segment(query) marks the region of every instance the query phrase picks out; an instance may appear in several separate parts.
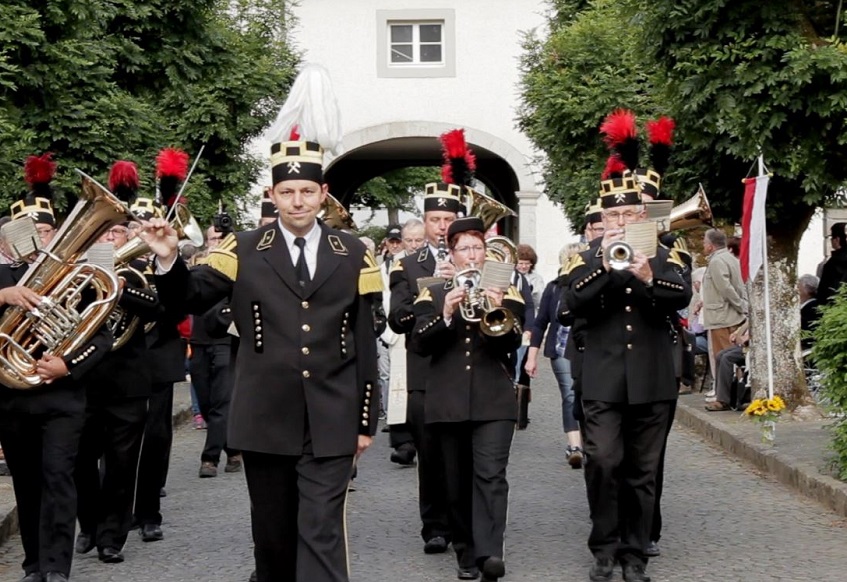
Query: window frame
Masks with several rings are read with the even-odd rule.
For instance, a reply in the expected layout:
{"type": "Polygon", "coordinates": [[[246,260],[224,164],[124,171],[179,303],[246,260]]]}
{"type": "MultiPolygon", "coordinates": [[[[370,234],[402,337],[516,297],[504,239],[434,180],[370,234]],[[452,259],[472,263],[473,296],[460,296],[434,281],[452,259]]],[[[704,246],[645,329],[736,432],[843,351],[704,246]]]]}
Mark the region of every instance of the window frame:
{"type": "Polygon", "coordinates": [[[412,9],[408,10],[377,10],[377,76],[387,78],[420,78],[455,77],[455,11],[451,9],[412,9]],[[441,43],[430,42],[420,43],[420,26],[435,24],[441,25],[441,43]],[[391,26],[412,25],[412,42],[391,42],[391,26]],[[391,62],[392,50],[393,45],[408,45],[412,44],[412,62],[391,62]],[[420,61],[421,47],[428,45],[441,45],[441,61],[420,61]]]}

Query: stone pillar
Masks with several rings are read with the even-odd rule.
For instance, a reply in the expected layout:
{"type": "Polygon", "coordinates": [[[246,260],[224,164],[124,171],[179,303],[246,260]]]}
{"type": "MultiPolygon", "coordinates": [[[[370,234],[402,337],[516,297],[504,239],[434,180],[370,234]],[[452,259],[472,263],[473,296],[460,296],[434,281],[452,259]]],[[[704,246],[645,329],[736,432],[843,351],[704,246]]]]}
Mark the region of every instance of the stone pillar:
{"type": "Polygon", "coordinates": [[[538,247],[538,235],[537,231],[538,223],[538,201],[541,196],[541,191],[517,191],[516,196],[518,200],[518,221],[519,233],[517,242],[531,245],[534,249],[538,247]]]}

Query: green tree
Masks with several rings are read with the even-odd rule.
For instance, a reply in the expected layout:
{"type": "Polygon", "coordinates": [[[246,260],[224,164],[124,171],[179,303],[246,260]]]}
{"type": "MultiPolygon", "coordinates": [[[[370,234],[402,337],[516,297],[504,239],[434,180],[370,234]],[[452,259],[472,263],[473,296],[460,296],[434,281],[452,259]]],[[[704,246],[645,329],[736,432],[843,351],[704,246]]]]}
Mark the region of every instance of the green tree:
{"type": "Polygon", "coordinates": [[[414,197],[423,193],[425,184],[440,181],[440,169],[435,167],[409,167],[389,171],[363,184],[357,191],[356,198],[359,203],[372,209],[385,208],[388,212],[388,224],[399,224],[399,214],[401,210],[414,211],[414,197]]]}
{"type": "Polygon", "coordinates": [[[133,2],[126,0],[27,2],[13,0],[0,2],[0,140],[5,156],[0,162],[0,203],[5,206],[25,189],[20,163],[27,154],[53,151],[58,162],[57,190],[74,195],[78,190],[78,180],[72,169],[77,167],[103,181],[113,160],[123,157],[138,162],[144,193],[153,192],[154,155],[164,146],[182,147],[193,156],[205,144],[205,153],[187,189],[191,208],[201,222],[207,223],[222,199],[236,216],[249,202],[249,187],[257,178],[262,163],[249,154],[246,144],[260,134],[285,98],[298,59],[287,43],[289,19],[284,0],[229,1],[223,0],[133,2]]]}
{"type": "MultiPolygon", "coordinates": [[[[774,175],[768,199],[769,250],[772,302],[776,306],[774,336],[778,390],[797,399],[803,396],[801,376],[792,354],[797,335],[796,295],[793,286],[799,240],[816,208],[835,200],[836,192],[847,180],[847,135],[844,111],[847,100],[847,53],[841,39],[833,38],[837,10],[834,2],[690,0],[598,0],[592,3],[559,2],[578,12],[551,16],[551,33],[547,39],[528,38],[524,62],[523,108],[518,122],[548,158],[545,174],[552,196],[564,201],[570,218],[577,218],[586,201],[595,196],[597,177],[602,169],[603,155],[596,129],[605,112],[621,106],[636,110],[641,118],[667,113],[677,120],[677,143],[671,172],[666,177],[665,192],[679,200],[695,190],[697,182],[703,182],[717,217],[731,223],[741,218],[741,181],[760,151],[774,175]]],[[[753,337],[763,338],[761,288],[756,285],[753,295],[753,337]]],[[[755,379],[764,378],[763,341],[754,342],[755,379]]]]}

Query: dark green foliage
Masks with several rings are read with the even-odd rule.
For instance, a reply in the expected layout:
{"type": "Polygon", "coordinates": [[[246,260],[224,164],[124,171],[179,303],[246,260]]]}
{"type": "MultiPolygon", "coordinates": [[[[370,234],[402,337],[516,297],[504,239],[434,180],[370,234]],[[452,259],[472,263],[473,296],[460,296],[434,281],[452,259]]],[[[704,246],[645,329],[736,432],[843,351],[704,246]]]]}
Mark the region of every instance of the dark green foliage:
{"type": "Polygon", "coordinates": [[[440,168],[435,167],[408,167],[403,169],[392,170],[363,184],[357,191],[357,203],[372,209],[385,208],[389,211],[389,224],[398,222],[397,216],[400,210],[414,211],[413,197],[418,194],[422,194],[425,184],[441,180],[440,168]]]}
{"type": "Polygon", "coordinates": [[[839,477],[843,480],[847,480],[847,285],[842,285],[829,306],[821,308],[821,316],[813,333],[814,343],[812,358],[821,375],[821,388],[825,401],[829,402],[836,419],[830,427],[833,439],[832,448],[836,455],[835,462],[838,468],[839,477]]]}
{"type": "Polygon", "coordinates": [[[154,159],[158,150],[168,145],[183,148],[193,157],[205,143],[205,153],[187,189],[191,207],[201,222],[207,225],[221,198],[236,216],[247,202],[250,185],[257,179],[262,159],[254,159],[245,148],[248,141],[258,136],[281,105],[293,76],[296,57],[286,44],[287,18],[284,0],[231,1],[225,0],[176,1],[64,0],[54,2],[0,1],[0,139],[0,208],[4,208],[25,189],[21,168],[23,158],[30,153],[53,152],[59,164],[56,189],[70,196],[56,200],[59,207],[72,203],[79,184],[72,168],[79,168],[104,182],[111,162],[122,157],[138,163],[142,181],[142,193],[151,194],[154,189],[154,159]]]}

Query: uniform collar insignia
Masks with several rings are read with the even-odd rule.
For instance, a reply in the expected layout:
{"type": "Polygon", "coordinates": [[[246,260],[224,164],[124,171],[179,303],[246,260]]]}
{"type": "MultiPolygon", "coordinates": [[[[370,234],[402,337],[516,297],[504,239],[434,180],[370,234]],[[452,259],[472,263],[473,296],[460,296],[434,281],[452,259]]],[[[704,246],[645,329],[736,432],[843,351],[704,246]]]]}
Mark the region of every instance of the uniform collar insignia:
{"type": "Polygon", "coordinates": [[[417,260],[418,263],[423,262],[427,260],[428,256],[428,250],[429,252],[428,245],[427,245],[420,251],[417,260]]]}
{"type": "Polygon", "coordinates": [[[448,291],[453,289],[453,279],[449,279],[445,282],[444,286],[444,290],[448,291]]]}
{"type": "Polygon", "coordinates": [[[603,251],[602,246],[598,246],[597,249],[595,256],[597,258],[602,258],[603,256],[603,251]]]}
{"type": "Polygon", "coordinates": [[[263,251],[271,247],[273,241],[275,237],[276,229],[270,229],[265,232],[262,237],[256,248],[257,251],[263,251]]]}
{"type": "Polygon", "coordinates": [[[339,236],[335,235],[328,235],[328,241],[331,247],[332,251],[336,254],[345,256],[349,254],[349,251],[343,243],[339,236]]]}

